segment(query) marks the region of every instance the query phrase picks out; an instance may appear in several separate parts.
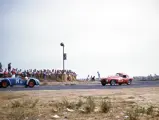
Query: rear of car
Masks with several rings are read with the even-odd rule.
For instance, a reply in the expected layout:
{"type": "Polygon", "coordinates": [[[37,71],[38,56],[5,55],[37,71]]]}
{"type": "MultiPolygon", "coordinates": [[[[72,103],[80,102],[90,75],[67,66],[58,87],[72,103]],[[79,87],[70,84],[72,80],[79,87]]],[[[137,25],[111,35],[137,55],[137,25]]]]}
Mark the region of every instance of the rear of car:
{"type": "Polygon", "coordinates": [[[11,85],[11,83],[9,79],[5,78],[1,78],[0,81],[0,87],[5,88],[6,88],[11,85]]]}

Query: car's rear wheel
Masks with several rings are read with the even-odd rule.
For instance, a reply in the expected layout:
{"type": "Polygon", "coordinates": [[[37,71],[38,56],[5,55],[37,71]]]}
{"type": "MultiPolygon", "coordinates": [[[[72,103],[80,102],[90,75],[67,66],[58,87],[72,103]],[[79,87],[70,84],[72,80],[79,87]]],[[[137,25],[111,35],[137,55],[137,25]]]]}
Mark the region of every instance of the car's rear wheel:
{"type": "Polygon", "coordinates": [[[110,84],[111,86],[115,86],[116,85],[116,81],[115,80],[111,80],[110,84]]]}
{"type": "Polygon", "coordinates": [[[101,81],[102,86],[105,86],[106,84],[106,82],[105,81],[101,81]]]}
{"type": "Polygon", "coordinates": [[[132,80],[128,80],[128,81],[127,85],[131,85],[132,84],[132,80]]]}
{"type": "Polygon", "coordinates": [[[32,88],[35,86],[35,83],[32,79],[28,84],[29,87],[32,88]]]}
{"type": "Polygon", "coordinates": [[[3,88],[7,88],[9,85],[7,81],[2,81],[1,84],[2,89],[3,88]]]}

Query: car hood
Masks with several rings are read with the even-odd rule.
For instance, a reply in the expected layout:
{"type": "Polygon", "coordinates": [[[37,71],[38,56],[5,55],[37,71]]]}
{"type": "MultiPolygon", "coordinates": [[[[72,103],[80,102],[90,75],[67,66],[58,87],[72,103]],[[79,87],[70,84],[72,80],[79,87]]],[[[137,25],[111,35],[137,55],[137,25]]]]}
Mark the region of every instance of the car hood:
{"type": "Polygon", "coordinates": [[[123,77],[115,76],[108,76],[107,79],[121,79],[123,77]]]}
{"type": "Polygon", "coordinates": [[[32,77],[28,77],[29,79],[33,79],[39,81],[37,78],[32,77]]]}

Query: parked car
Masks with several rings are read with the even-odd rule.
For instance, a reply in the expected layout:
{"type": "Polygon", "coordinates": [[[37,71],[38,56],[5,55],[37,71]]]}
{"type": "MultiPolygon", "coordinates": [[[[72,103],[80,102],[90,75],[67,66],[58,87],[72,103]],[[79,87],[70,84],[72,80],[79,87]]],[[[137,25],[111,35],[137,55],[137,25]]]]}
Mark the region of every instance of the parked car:
{"type": "Polygon", "coordinates": [[[106,84],[115,85],[120,85],[125,84],[130,85],[132,82],[133,78],[129,77],[127,74],[121,73],[117,73],[113,76],[109,76],[105,78],[103,78],[101,79],[101,83],[104,87],[106,84]]]}
{"type": "Polygon", "coordinates": [[[9,86],[13,87],[15,85],[19,85],[32,88],[36,85],[40,85],[40,81],[39,80],[35,78],[31,78],[31,77],[26,80],[26,79],[20,76],[13,78],[0,78],[0,87],[5,88],[7,88],[9,86]]]}

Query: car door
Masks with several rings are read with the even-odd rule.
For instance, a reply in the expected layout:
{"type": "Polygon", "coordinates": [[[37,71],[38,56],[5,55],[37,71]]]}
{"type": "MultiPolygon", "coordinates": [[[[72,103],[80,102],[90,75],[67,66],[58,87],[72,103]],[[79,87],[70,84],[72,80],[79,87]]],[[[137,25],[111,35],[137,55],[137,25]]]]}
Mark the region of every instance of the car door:
{"type": "Polygon", "coordinates": [[[127,81],[127,76],[125,75],[123,75],[123,83],[126,83],[127,81]]]}
{"type": "Polygon", "coordinates": [[[126,83],[128,83],[129,77],[130,76],[126,75],[125,82],[126,83]]]}
{"type": "Polygon", "coordinates": [[[15,79],[15,84],[18,85],[20,85],[20,79],[22,78],[18,77],[15,79]]]}
{"type": "Polygon", "coordinates": [[[16,85],[25,85],[26,84],[26,80],[24,80],[20,77],[19,76],[16,80],[16,85]]]}
{"type": "Polygon", "coordinates": [[[11,85],[16,85],[16,78],[9,78],[11,85]]]}

